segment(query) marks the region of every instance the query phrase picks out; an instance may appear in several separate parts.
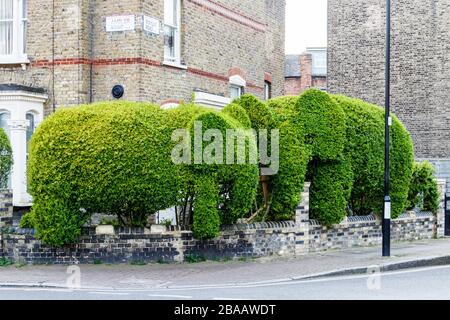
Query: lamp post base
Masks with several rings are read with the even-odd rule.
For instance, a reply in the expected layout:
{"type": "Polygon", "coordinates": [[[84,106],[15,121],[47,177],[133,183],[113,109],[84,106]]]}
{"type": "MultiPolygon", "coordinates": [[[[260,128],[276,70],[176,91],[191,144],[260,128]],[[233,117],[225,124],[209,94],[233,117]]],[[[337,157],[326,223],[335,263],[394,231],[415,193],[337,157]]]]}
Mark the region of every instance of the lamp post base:
{"type": "Polygon", "coordinates": [[[391,255],[390,251],[391,247],[391,200],[389,196],[386,196],[384,200],[384,208],[382,225],[383,245],[383,257],[390,257],[391,255]]]}

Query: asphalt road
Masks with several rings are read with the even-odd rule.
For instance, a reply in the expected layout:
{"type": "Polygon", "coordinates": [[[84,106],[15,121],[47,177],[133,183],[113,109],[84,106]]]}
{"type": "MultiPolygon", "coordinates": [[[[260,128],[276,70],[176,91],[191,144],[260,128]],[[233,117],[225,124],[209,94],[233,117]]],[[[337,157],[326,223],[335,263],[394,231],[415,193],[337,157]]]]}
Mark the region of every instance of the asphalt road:
{"type": "Polygon", "coordinates": [[[21,299],[32,300],[36,299],[67,300],[215,300],[342,300],[376,300],[380,299],[397,300],[406,300],[413,299],[425,300],[430,299],[445,300],[450,299],[450,266],[414,269],[382,274],[352,276],[288,282],[239,286],[203,287],[194,287],[174,289],[115,291],[75,290],[34,288],[0,288],[0,300],[17,300],[21,299]]]}

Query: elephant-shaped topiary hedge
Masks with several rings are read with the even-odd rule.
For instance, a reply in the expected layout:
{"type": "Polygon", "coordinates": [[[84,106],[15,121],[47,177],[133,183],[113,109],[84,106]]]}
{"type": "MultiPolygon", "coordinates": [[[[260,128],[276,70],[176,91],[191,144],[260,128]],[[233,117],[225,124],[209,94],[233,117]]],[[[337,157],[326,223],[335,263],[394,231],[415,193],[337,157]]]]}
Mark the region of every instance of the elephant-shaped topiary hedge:
{"type": "MultiPolygon", "coordinates": [[[[247,110],[249,117],[261,118],[265,121],[252,121],[254,129],[259,130],[261,122],[280,129],[280,171],[271,179],[271,218],[277,220],[289,220],[293,218],[295,209],[299,202],[305,179],[311,181],[310,198],[310,215],[326,225],[340,223],[344,217],[350,213],[357,215],[380,214],[383,206],[384,156],[384,110],[377,106],[366,103],[360,100],[336,95],[331,95],[316,89],[310,89],[298,97],[290,96],[271,99],[265,104],[254,97],[245,96],[233,102],[247,110]],[[271,115],[273,120],[267,120],[267,115],[271,115]]],[[[391,183],[392,213],[394,218],[402,213],[406,205],[414,161],[413,144],[409,133],[396,116],[392,115],[393,121],[391,129],[391,183]]]]}
{"type": "MultiPolygon", "coordinates": [[[[193,219],[193,230],[197,238],[202,239],[216,237],[222,223],[233,223],[249,212],[254,200],[258,183],[258,168],[256,164],[234,165],[217,164],[206,168],[188,163],[174,163],[173,153],[182,142],[173,138],[176,131],[182,129],[189,133],[195,121],[203,121],[203,133],[211,126],[222,131],[242,128],[241,124],[229,115],[192,105],[186,105],[174,110],[166,111],[155,105],[129,102],[107,102],[90,105],[61,109],[46,119],[37,130],[31,141],[28,167],[29,189],[34,201],[32,212],[22,220],[35,229],[37,237],[47,244],[58,246],[74,242],[80,234],[83,226],[93,213],[117,215],[124,226],[144,226],[149,215],[165,209],[179,205],[186,200],[186,196],[192,197],[193,219]]],[[[254,137],[250,136],[247,143],[255,144],[254,137]]],[[[225,153],[227,145],[223,141],[225,153]]]]}

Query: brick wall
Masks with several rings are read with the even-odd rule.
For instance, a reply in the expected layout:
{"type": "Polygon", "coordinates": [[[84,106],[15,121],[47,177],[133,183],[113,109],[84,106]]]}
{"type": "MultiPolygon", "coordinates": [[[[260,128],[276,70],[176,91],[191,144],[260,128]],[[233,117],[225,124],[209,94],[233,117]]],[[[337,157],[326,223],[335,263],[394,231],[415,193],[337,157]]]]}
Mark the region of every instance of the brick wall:
{"type": "Polygon", "coordinates": [[[132,0],[125,2],[116,0],[106,1],[88,1],[70,0],[56,1],[54,8],[51,0],[29,1],[28,56],[31,62],[24,71],[20,66],[0,66],[0,83],[12,83],[25,84],[46,89],[50,98],[46,106],[46,114],[53,112],[53,106],[72,105],[94,101],[110,100],[112,85],[121,84],[125,87],[124,99],[160,103],[168,99],[190,100],[194,89],[200,89],[215,94],[229,96],[229,70],[234,67],[243,70],[248,86],[246,91],[262,98],[266,72],[271,75],[273,96],[284,95],[283,63],[284,59],[284,0],[182,0],[182,60],[187,66],[186,70],[162,65],[164,46],[163,34],[156,36],[143,32],[141,18],[143,14],[164,20],[164,0],[148,1],[132,0]],[[105,27],[107,16],[133,14],[137,18],[135,31],[107,33],[105,27]]]}
{"type": "MultiPolygon", "coordinates": [[[[302,194],[302,202],[296,210],[296,221],[269,223],[242,224],[224,227],[219,237],[213,240],[203,241],[194,239],[191,231],[173,231],[120,228],[109,234],[99,235],[94,228],[86,228],[77,243],[60,248],[54,248],[42,245],[40,241],[35,239],[33,230],[15,229],[12,233],[10,229],[0,232],[0,255],[17,262],[36,264],[54,263],[58,264],[77,263],[92,263],[99,261],[110,263],[117,263],[137,261],[148,262],[182,262],[191,257],[200,257],[208,259],[227,258],[254,258],[272,256],[293,257],[310,253],[331,250],[339,250],[355,247],[377,245],[381,244],[381,224],[374,216],[348,218],[340,224],[330,227],[321,226],[315,221],[309,219],[309,183],[302,194]]],[[[437,216],[427,213],[421,213],[413,216],[406,214],[392,222],[392,238],[394,242],[436,238],[443,237],[443,202],[437,216]]]]}
{"type": "MultiPolygon", "coordinates": [[[[321,88],[319,89],[327,88],[327,77],[323,76],[313,75],[312,55],[308,53],[302,53],[304,54],[298,55],[298,57],[300,68],[299,72],[300,76],[293,76],[287,75],[285,78],[284,87],[286,95],[298,95],[308,89],[313,88],[321,88]]],[[[290,72],[294,70],[290,70],[290,72]]]]}
{"type": "MultiPolygon", "coordinates": [[[[447,94],[450,88],[447,72],[450,65],[450,57],[447,50],[450,45],[450,24],[448,2],[439,0],[406,0],[392,2],[392,103],[393,111],[405,124],[414,139],[416,157],[428,159],[450,159],[450,119],[448,115],[450,104],[447,94]]],[[[334,0],[329,2],[329,38],[329,68],[329,91],[360,98],[379,105],[384,105],[385,41],[385,26],[386,12],[385,1],[373,0],[334,0]]]]}

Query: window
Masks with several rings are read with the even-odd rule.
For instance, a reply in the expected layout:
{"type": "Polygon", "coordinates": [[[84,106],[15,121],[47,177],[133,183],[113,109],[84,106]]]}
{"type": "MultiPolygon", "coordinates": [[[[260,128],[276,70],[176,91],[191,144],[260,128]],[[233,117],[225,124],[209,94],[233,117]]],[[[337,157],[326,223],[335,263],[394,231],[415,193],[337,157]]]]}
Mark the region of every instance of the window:
{"type": "Polygon", "coordinates": [[[26,55],[27,14],[27,0],[0,0],[0,63],[24,63],[28,62],[26,55]]]}
{"type": "Polygon", "coordinates": [[[26,116],[26,120],[29,122],[26,133],[27,155],[28,153],[28,146],[32,136],[35,130],[35,118],[34,114],[30,113],[27,113],[26,116]]]}
{"type": "Polygon", "coordinates": [[[264,99],[267,100],[271,99],[272,96],[272,92],[271,83],[267,81],[265,81],[264,88],[264,99]]]}
{"type": "Polygon", "coordinates": [[[4,113],[0,113],[0,128],[2,128],[9,137],[9,134],[8,121],[10,117],[9,118],[9,113],[3,112],[4,113]]]}
{"type": "Polygon", "coordinates": [[[180,47],[181,45],[180,32],[181,16],[181,0],[164,0],[164,58],[165,62],[181,65],[181,51],[180,47]]]}
{"type": "Polygon", "coordinates": [[[306,51],[312,55],[312,71],[313,75],[318,76],[326,76],[327,72],[327,52],[326,48],[311,48],[306,51]]]}
{"type": "MultiPolygon", "coordinates": [[[[1,112],[0,115],[0,128],[2,128],[4,130],[10,140],[10,133],[8,123],[10,117],[9,113],[5,112],[1,112]]],[[[11,174],[10,174],[8,179],[7,186],[9,188],[11,188],[11,174]]]]}
{"type": "Polygon", "coordinates": [[[231,85],[230,88],[230,98],[233,100],[242,96],[243,92],[243,87],[235,85],[231,85]]]}
{"type": "Polygon", "coordinates": [[[245,93],[246,81],[239,75],[234,75],[229,78],[230,88],[230,97],[232,100],[240,97],[245,93]]]}
{"type": "Polygon", "coordinates": [[[321,52],[316,54],[313,56],[313,66],[317,68],[326,68],[327,66],[327,57],[325,52],[321,52]]]}

